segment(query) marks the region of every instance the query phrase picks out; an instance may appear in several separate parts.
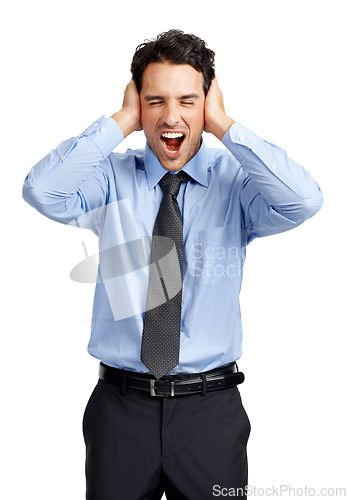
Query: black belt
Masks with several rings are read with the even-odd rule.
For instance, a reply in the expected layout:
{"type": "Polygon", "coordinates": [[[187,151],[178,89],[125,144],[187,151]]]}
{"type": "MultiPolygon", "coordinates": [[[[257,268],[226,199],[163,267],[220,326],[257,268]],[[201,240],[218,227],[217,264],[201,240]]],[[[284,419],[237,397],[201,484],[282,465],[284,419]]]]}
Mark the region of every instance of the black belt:
{"type": "Polygon", "coordinates": [[[127,388],[136,389],[148,392],[152,396],[159,396],[163,397],[184,395],[198,393],[204,396],[207,391],[222,389],[231,387],[240,384],[244,381],[244,374],[238,371],[237,363],[235,362],[223,367],[200,373],[167,375],[158,380],[151,374],[140,373],[111,367],[101,362],[99,366],[99,377],[102,381],[107,382],[121,386],[121,392],[125,394],[127,388]]]}

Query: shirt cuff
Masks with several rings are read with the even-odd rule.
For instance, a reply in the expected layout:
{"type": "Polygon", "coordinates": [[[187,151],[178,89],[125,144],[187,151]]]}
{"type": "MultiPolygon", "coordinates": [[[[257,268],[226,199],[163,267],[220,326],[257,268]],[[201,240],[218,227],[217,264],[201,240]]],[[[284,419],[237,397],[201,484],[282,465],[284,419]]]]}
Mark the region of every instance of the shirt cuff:
{"type": "Polygon", "coordinates": [[[236,121],[230,128],[223,137],[222,142],[233,155],[237,158],[241,164],[249,152],[252,151],[265,163],[267,163],[268,157],[268,152],[264,140],[256,134],[240,123],[236,121]]]}
{"type": "Polygon", "coordinates": [[[222,142],[225,146],[237,159],[241,164],[245,157],[249,152],[249,142],[247,139],[249,130],[238,122],[235,122],[224,135],[222,142]]]}
{"type": "Polygon", "coordinates": [[[78,139],[82,137],[87,137],[99,150],[104,158],[108,157],[113,150],[124,138],[123,134],[118,124],[113,118],[103,115],[83,131],[81,135],[78,136],[78,139]]]}

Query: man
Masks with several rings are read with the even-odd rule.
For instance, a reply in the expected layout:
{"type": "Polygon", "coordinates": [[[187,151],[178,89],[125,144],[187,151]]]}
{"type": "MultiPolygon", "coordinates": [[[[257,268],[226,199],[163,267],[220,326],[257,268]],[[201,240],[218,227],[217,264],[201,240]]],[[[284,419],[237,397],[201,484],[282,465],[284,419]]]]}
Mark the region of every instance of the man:
{"type": "Polygon", "coordinates": [[[316,213],[323,203],[320,188],[304,168],[289,158],[283,149],[262,139],[226,114],[214,71],[214,53],[197,37],[173,29],[138,47],[132,62],[132,79],[125,91],[122,109],[111,117],[101,117],[78,136],[65,141],[33,167],[24,182],[23,198],[43,214],[57,221],[91,229],[99,237],[100,257],[93,312],[92,331],[87,351],[100,360],[99,380],[88,402],[83,419],[83,429],[86,446],[87,500],[149,500],[162,498],[164,491],[168,500],[205,500],[239,487],[238,497],[245,498],[247,481],[247,443],[251,427],[236,386],[244,380],[235,363],[240,358],[242,337],[239,296],[246,245],[256,238],[292,229],[316,213]],[[111,153],[124,137],[142,129],[147,139],[145,150],[128,150],[125,154],[111,153]],[[202,131],[213,133],[228,149],[208,149],[202,138],[202,131]]]}

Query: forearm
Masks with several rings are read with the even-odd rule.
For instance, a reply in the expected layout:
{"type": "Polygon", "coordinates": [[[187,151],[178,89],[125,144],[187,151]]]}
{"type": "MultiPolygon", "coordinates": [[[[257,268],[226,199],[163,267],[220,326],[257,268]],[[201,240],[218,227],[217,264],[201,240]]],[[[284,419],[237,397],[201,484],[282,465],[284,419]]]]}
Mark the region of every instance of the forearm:
{"type": "Polygon", "coordinates": [[[223,144],[229,149],[242,165],[242,169],[248,174],[252,182],[248,189],[248,198],[256,197],[257,192],[261,194],[269,207],[296,223],[300,223],[315,214],[321,208],[323,199],[321,191],[318,185],[307,170],[288,156],[285,150],[264,140],[239,123],[235,123],[228,131],[223,138],[223,144]]]}
{"type": "Polygon", "coordinates": [[[123,135],[118,125],[110,118],[101,118],[88,127],[82,134],[64,141],[36,164],[26,177],[23,188],[23,198],[31,205],[45,215],[55,220],[66,222],[73,216],[99,206],[104,202],[108,183],[102,163],[122,139],[123,135]]]}
{"type": "Polygon", "coordinates": [[[285,150],[273,144],[266,142],[241,124],[237,123],[226,114],[222,93],[215,78],[212,82],[205,101],[205,121],[204,130],[214,134],[224,144],[240,163],[244,171],[249,176],[245,178],[245,185],[249,184],[245,190],[241,193],[243,206],[247,210],[249,205],[253,204],[252,208],[259,208],[259,214],[253,211],[259,222],[262,216],[264,220],[271,210],[276,210],[290,220],[296,223],[313,215],[322,206],[322,196],[318,185],[307,171],[300,165],[289,158],[285,150]]]}

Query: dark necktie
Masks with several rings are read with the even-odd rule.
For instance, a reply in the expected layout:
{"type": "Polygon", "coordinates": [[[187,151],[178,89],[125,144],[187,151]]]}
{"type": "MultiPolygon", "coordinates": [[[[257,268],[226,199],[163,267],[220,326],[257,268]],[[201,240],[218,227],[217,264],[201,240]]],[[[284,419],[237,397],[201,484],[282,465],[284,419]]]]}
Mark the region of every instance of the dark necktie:
{"type": "Polygon", "coordinates": [[[155,222],[152,239],[149,280],[141,352],[141,360],[157,380],[174,368],[179,362],[181,315],[182,287],[183,279],[183,233],[182,218],[177,200],[177,196],[182,182],[187,182],[192,178],[183,171],[176,174],[167,173],[159,182],[163,192],[163,196],[155,222]]]}

